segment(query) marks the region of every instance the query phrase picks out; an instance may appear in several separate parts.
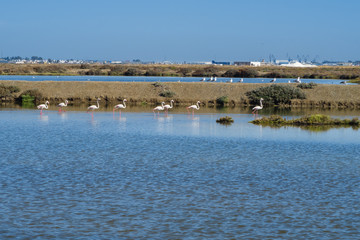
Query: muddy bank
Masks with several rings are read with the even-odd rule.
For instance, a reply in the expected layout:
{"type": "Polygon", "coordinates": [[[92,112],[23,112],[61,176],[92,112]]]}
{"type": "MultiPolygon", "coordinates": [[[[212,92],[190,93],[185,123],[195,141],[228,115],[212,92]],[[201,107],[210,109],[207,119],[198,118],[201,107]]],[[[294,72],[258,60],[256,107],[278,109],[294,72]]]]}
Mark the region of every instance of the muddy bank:
{"type": "MultiPolygon", "coordinates": [[[[83,103],[92,102],[98,97],[110,103],[118,102],[126,98],[130,104],[156,104],[165,100],[174,99],[177,105],[183,105],[200,101],[205,105],[211,106],[215,104],[217,98],[224,96],[228,97],[230,106],[245,106],[250,105],[245,93],[263,86],[269,86],[269,84],[229,83],[161,83],[125,82],[70,82],[46,81],[42,82],[24,81],[0,81],[7,86],[17,86],[20,90],[11,97],[3,98],[2,101],[14,102],[25,90],[36,89],[42,94],[42,100],[48,100],[52,102],[62,101],[67,98],[71,103],[83,103]]],[[[348,108],[360,108],[360,85],[324,85],[320,84],[313,89],[304,89],[306,96],[306,100],[292,100],[291,107],[297,107],[348,108]]]]}

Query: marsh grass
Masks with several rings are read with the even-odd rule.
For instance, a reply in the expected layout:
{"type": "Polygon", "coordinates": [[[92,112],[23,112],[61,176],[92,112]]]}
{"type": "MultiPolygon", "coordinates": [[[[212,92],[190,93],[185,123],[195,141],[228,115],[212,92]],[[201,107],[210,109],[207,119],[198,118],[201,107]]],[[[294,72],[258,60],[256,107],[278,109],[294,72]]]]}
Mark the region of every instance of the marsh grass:
{"type": "Polygon", "coordinates": [[[277,66],[263,66],[259,67],[245,66],[236,66],[232,65],[228,66],[209,65],[188,65],[184,64],[180,65],[146,64],[58,64],[5,64],[0,64],[0,74],[5,75],[98,75],[121,76],[167,76],[190,77],[208,77],[212,76],[223,77],[248,77],[252,78],[256,77],[297,78],[297,77],[315,79],[360,79],[360,67],[355,66],[353,67],[337,66],[335,67],[325,66],[309,68],[292,68],[277,66]]]}
{"type": "Polygon", "coordinates": [[[330,116],[321,114],[316,114],[307,116],[295,119],[287,120],[282,117],[278,115],[272,115],[269,117],[263,117],[250,122],[257,125],[274,126],[303,126],[307,127],[312,126],[343,127],[352,127],[356,129],[360,127],[360,121],[358,118],[348,119],[343,119],[331,118],[330,116]]]}
{"type": "Polygon", "coordinates": [[[234,121],[232,117],[226,116],[224,117],[222,117],[216,120],[216,122],[222,124],[227,125],[231,125],[234,121]]]}

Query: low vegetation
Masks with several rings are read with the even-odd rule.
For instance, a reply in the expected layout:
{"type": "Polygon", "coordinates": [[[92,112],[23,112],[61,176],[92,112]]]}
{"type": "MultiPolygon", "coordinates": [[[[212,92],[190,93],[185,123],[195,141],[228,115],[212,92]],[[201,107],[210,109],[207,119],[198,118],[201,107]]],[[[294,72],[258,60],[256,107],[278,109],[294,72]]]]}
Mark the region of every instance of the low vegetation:
{"type": "Polygon", "coordinates": [[[308,83],[301,83],[297,85],[298,88],[305,89],[312,89],[316,87],[317,85],[316,83],[312,82],[308,83]]]}
{"type": "Polygon", "coordinates": [[[251,103],[256,104],[259,102],[260,98],[264,98],[264,105],[271,105],[290,104],[292,99],[305,99],[305,93],[303,92],[299,89],[291,86],[285,85],[270,85],[272,86],[262,87],[258,88],[248,92],[246,94],[249,99],[251,103]]]}
{"type": "Polygon", "coordinates": [[[358,118],[348,119],[334,119],[329,116],[321,114],[311,115],[302,117],[297,119],[292,119],[288,120],[281,117],[277,115],[272,115],[269,117],[264,117],[251,121],[251,123],[259,125],[272,126],[331,126],[335,126],[333,127],[339,126],[359,128],[360,126],[360,121],[358,118]]]}
{"type": "Polygon", "coordinates": [[[221,124],[228,125],[232,124],[234,121],[231,117],[227,116],[223,117],[222,117],[216,120],[216,122],[221,124]]]}
{"type": "Polygon", "coordinates": [[[28,105],[30,103],[34,103],[38,102],[42,99],[42,95],[39,90],[35,89],[29,89],[31,90],[27,90],[21,93],[20,98],[21,101],[23,105],[28,105]]]}
{"type": "Polygon", "coordinates": [[[20,89],[16,86],[11,86],[13,85],[7,86],[3,85],[5,84],[0,84],[0,98],[5,98],[5,99],[9,97],[12,97],[13,93],[16,93],[20,91],[20,89]]]}
{"type": "Polygon", "coordinates": [[[217,104],[223,106],[229,103],[229,99],[228,96],[224,96],[217,98],[216,101],[217,104]]]}
{"type": "Polygon", "coordinates": [[[246,66],[236,66],[232,65],[228,66],[208,65],[174,65],[152,64],[147,65],[127,64],[38,64],[0,64],[0,74],[5,75],[91,75],[114,76],[167,76],[190,77],[228,77],[234,78],[238,77],[247,78],[259,78],[263,77],[270,78],[298,78],[296,77],[315,79],[341,79],[352,80],[356,79],[360,80],[360,67],[353,67],[337,66],[335,67],[325,66],[309,68],[293,68],[277,66],[264,66],[260,67],[246,66]]]}

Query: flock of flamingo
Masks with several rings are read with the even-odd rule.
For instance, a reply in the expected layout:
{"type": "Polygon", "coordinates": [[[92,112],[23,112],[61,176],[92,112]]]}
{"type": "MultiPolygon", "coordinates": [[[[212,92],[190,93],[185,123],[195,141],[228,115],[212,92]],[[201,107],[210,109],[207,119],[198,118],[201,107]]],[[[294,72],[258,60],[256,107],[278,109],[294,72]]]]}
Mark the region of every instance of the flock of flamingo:
{"type": "MultiPolygon", "coordinates": [[[[154,115],[157,113],[159,116],[160,111],[165,111],[166,115],[167,114],[169,109],[173,108],[174,99],[169,102],[171,103],[165,105],[165,102],[161,102],[161,106],[158,106],[153,109],[154,115]]],[[[121,110],[126,108],[126,99],[123,99],[123,103],[118,104],[113,107],[113,113],[117,110],[119,111],[120,117],[121,115],[121,110]]],[[[200,108],[200,101],[196,101],[198,102],[194,105],[191,105],[185,108],[189,114],[191,110],[193,115],[194,115],[194,110],[199,110],[200,108]]],[[[92,105],[87,108],[87,113],[91,111],[92,115],[93,115],[94,110],[96,110],[100,108],[99,102],[101,98],[97,98],[97,103],[96,105],[92,105]]],[[[39,109],[41,115],[43,109],[48,109],[49,105],[49,101],[47,101],[43,104],[37,105],[37,109],[39,109]]],[[[262,103],[263,99],[262,97],[260,100],[260,106],[256,106],[252,109],[252,113],[255,114],[256,113],[263,108],[263,107],[262,103]]],[[[60,103],[56,106],[59,107],[59,112],[66,111],[62,108],[67,107],[68,101],[69,100],[65,100],[65,102],[60,103]]]]}

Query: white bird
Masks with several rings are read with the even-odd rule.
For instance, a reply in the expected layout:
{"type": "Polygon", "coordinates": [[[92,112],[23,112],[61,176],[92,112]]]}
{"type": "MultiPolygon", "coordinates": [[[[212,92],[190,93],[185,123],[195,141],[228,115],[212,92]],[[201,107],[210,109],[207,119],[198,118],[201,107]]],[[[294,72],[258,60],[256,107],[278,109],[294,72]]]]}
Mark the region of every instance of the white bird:
{"type": "Polygon", "coordinates": [[[204,82],[206,79],[204,78],[203,77],[200,81],[204,82]]]}
{"type": "Polygon", "coordinates": [[[299,77],[295,80],[294,81],[294,82],[299,83],[301,83],[300,77],[299,77]]]}
{"type": "Polygon", "coordinates": [[[200,109],[200,105],[199,107],[200,101],[199,102],[198,100],[196,105],[192,105],[187,107],[186,108],[189,114],[189,109],[192,109],[192,113],[194,116],[194,111],[195,109],[198,110],[200,109]]]}
{"type": "Polygon", "coordinates": [[[213,77],[211,75],[211,78],[206,81],[213,81],[213,77]]]}
{"type": "Polygon", "coordinates": [[[347,82],[345,81],[341,81],[340,84],[348,85],[347,84],[347,82]]]}
{"type": "Polygon", "coordinates": [[[65,103],[63,102],[57,105],[58,108],[59,106],[59,112],[61,112],[63,107],[67,107],[68,101],[69,100],[65,100],[65,103]]]}
{"type": "Polygon", "coordinates": [[[159,112],[164,110],[164,106],[165,102],[163,102],[162,101],[161,106],[158,106],[153,109],[154,115],[155,113],[156,110],[159,116],[159,112]]]}
{"type": "Polygon", "coordinates": [[[290,79],[289,81],[288,79],[288,83],[291,83],[290,79]]]}
{"type": "Polygon", "coordinates": [[[239,81],[239,83],[243,83],[243,79],[242,77],[239,81]]]}
{"type": "Polygon", "coordinates": [[[48,109],[48,107],[49,101],[46,101],[45,104],[41,104],[37,106],[38,107],[36,108],[41,110],[40,113],[41,114],[42,114],[42,110],[44,109],[48,109]]]}
{"type": "Polygon", "coordinates": [[[275,78],[270,81],[272,83],[276,82],[276,78],[275,78]]]}
{"type": "Polygon", "coordinates": [[[260,98],[260,106],[255,106],[252,110],[254,111],[252,112],[254,115],[255,111],[257,114],[258,110],[264,109],[263,108],[263,103],[262,105],[263,98],[260,98]]]}
{"type": "Polygon", "coordinates": [[[172,105],[166,104],[168,105],[164,105],[164,109],[166,113],[168,113],[168,109],[169,109],[173,108],[173,104],[174,100],[171,100],[170,103],[172,105]]]}
{"type": "Polygon", "coordinates": [[[124,99],[123,98],[123,103],[121,104],[117,104],[119,105],[114,106],[113,111],[114,114],[114,111],[118,109],[119,111],[120,116],[121,114],[121,109],[125,109],[126,107],[126,103],[124,103],[128,100],[124,99]]]}
{"type": "Polygon", "coordinates": [[[212,81],[216,82],[217,81],[217,77],[214,77],[214,80],[212,81]]]}
{"type": "Polygon", "coordinates": [[[229,81],[226,82],[228,83],[232,83],[233,81],[232,77],[229,81]]]}
{"type": "Polygon", "coordinates": [[[97,98],[97,105],[92,105],[87,108],[87,113],[90,111],[92,111],[92,115],[93,115],[94,110],[99,109],[99,104],[100,98],[97,98]]]}

